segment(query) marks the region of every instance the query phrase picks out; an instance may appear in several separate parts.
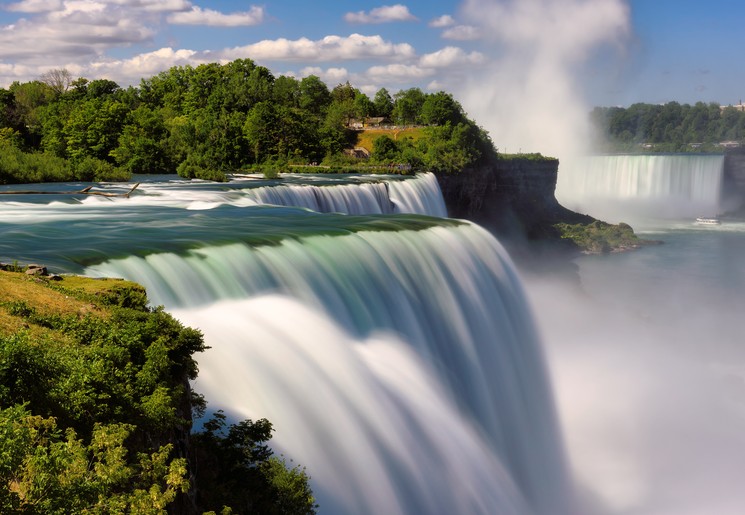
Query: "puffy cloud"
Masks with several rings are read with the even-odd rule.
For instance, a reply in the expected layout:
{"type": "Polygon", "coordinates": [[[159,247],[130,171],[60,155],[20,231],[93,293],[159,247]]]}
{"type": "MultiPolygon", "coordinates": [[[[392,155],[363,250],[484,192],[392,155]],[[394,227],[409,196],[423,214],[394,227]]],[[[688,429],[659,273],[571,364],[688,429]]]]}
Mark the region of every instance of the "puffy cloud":
{"type": "Polygon", "coordinates": [[[401,4],[397,4],[392,6],[384,6],[375,8],[368,12],[362,11],[345,13],[344,20],[350,23],[369,24],[410,21],[415,21],[418,19],[411,14],[407,6],[401,4]]]}
{"type": "Polygon", "coordinates": [[[147,12],[163,13],[187,11],[191,9],[193,5],[191,1],[185,0],[108,0],[108,3],[119,5],[135,9],[141,9],[147,12]]]}
{"type": "Polygon", "coordinates": [[[430,91],[441,91],[445,88],[441,82],[437,80],[433,80],[427,85],[426,89],[430,91]]]}
{"type": "MultiPolygon", "coordinates": [[[[310,38],[249,40],[245,45],[228,48],[180,47],[175,39],[153,47],[156,31],[165,25],[199,24],[209,26],[245,26],[263,22],[268,15],[263,7],[247,7],[240,12],[224,13],[198,6],[205,2],[184,0],[9,0],[5,7],[17,20],[0,28],[0,85],[9,85],[13,80],[26,81],[35,79],[50,69],[67,68],[73,75],[91,79],[108,78],[124,86],[137,84],[141,80],[174,66],[197,65],[208,62],[225,62],[239,58],[252,59],[266,66],[279,62],[297,63],[298,76],[317,75],[332,86],[348,80],[360,88],[389,83],[408,87],[430,81],[447,68],[465,68],[479,62],[480,55],[449,47],[420,57],[411,44],[384,39],[381,35],[331,35],[317,39],[310,38]]],[[[373,9],[368,12],[350,14],[348,18],[363,22],[406,21],[417,20],[405,5],[397,4],[373,9]]],[[[431,22],[439,27],[452,26],[454,20],[447,14],[431,22]]]]}
{"type": "Polygon", "coordinates": [[[418,81],[425,78],[431,77],[435,72],[433,69],[425,68],[418,65],[390,64],[391,65],[375,66],[369,68],[365,75],[372,81],[378,83],[407,83],[413,81],[418,81]]]}
{"type": "Polygon", "coordinates": [[[275,40],[264,40],[257,43],[220,52],[221,57],[228,59],[247,57],[258,60],[276,61],[281,60],[304,60],[314,62],[361,59],[382,58],[401,60],[410,58],[415,55],[413,47],[408,44],[395,44],[384,40],[380,35],[370,36],[353,34],[347,37],[331,35],[315,41],[305,38],[290,40],[282,38],[275,40]]]}
{"type": "Polygon", "coordinates": [[[22,0],[22,1],[10,4],[5,7],[8,11],[14,12],[33,13],[39,13],[50,12],[58,10],[62,7],[62,0],[22,0]]]}
{"type": "Polygon", "coordinates": [[[319,67],[305,67],[300,72],[300,77],[307,77],[311,75],[317,76],[331,86],[345,82],[350,79],[350,74],[348,70],[344,68],[331,67],[325,70],[319,67]]]}
{"type": "Polygon", "coordinates": [[[424,67],[433,68],[451,68],[460,66],[464,66],[483,63],[485,60],[485,56],[479,52],[473,52],[467,53],[461,49],[456,47],[449,46],[432,53],[423,55],[419,60],[419,64],[424,67]]]}
{"type": "Polygon", "coordinates": [[[481,38],[481,31],[476,27],[469,25],[458,25],[450,28],[442,32],[442,37],[446,39],[457,40],[461,41],[476,40],[481,38]]]}
{"type": "Polygon", "coordinates": [[[428,26],[435,28],[442,28],[449,27],[455,25],[455,21],[453,17],[449,15],[443,15],[437,18],[436,18],[429,22],[428,26]]]}
{"type": "Polygon", "coordinates": [[[92,76],[103,77],[113,80],[121,85],[129,84],[140,79],[155,75],[174,66],[197,65],[209,61],[206,55],[190,50],[177,50],[167,47],[151,52],[140,54],[128,59],[114,60],[104,60],[92,63],[87,70],[92,76]]]}
{"type": "Polygon", "coordinates": [[[252,6],[249,11],[226,14],[210,9],[203,9],[197,6],[193,6],[189,11],[174,13],[168,16],[167,21],[173,24],[201,25],[230,27],[258,25],[264,21],[265,12],[263,7],[252,6]]]}
{"type": "Polygon", "coordinates": [[[42,21],[21,19],[16,23],[0,30],[0,59],[7,61],[17,61],[24,60],[27,64],[58,63],[60,58],[73,58],[78,61],[88,59],[103,52],[109,48],[148,41],[153,35],[153,30],[132,17],[115,17],[98,5],[90,5],[78,10],[78,5],[73,5],[63,10],[48,14],[42,21]]]}

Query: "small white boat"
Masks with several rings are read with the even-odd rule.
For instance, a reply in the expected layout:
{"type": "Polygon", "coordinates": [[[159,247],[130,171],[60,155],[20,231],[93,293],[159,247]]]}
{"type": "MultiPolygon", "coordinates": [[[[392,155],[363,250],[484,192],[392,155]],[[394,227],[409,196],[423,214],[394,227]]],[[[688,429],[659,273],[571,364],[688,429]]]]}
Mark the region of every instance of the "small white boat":
{"type": "Polygon", "coordinates": [[[718,225],[721,223],[719,219],[710,217],[697,217],[695,223],[701,225],[718,225]]]}

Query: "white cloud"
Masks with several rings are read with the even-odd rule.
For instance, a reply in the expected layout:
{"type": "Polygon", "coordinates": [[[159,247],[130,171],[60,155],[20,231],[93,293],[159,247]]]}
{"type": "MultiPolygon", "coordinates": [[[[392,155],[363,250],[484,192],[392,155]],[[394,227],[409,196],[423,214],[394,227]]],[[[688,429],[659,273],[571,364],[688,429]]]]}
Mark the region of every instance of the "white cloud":
{"type": "Polygon", "coordinates": [[[187,0],[108,0],[108,3],[124,6],[132,9],[136,9],[140,8],[147,12],[165,13],[168,12],[178,12],[190,10],[193,6],[192,2],[187,0]]]}
{"type": "Polygon", "coordinates": [[[476,40],[481,38],[481,31],[476,27],[469,25],[457,25],[442,32],[442,37],[446,39],[457,40],[461,41],[476,40]]]}
{"type": "Polygon", "coordinates": [[[435,52],[421,56],[419,63],[421,66],[429,68],[451,68],[465,65],[482,64],[485,60],[485,56],[479,52],[473,52],[467,53],[461,49],[456,47],[449,46],[435,52]]]}
{"type": "Polygon", "coordinates": [[[330,86],[345,82],[350,79],[350,74],[348,70],[344,68],[338,68],[334,67],[326,69],[325,70],[319,67],[305,67],[300,72],[299,77],[307,77],[311,75],[317,76],[330,86]]]}
{"type": "Polygon", "coordinates": [[[441,91],[445,89],[443,85],[440,81],[436,80],[432,80],[427,86],[426,89],[430,91],[441,91]]]}
{"type": "Polygon", "coordinates": [[[39,13],[50,12],[58,10],[62,7],[62,0],[24,0],[19,2],[8,4],[5,9],[12,12],[35,13],[39,13]]]}
{"type": "Polygon", "coordinates": [[[210,9],[203,9],[197,6],[193,6],[189,11],[173,13],[166,18],[168,22],[174,24],[199,25],[230,27],[258,25],[264,21],[265,12],[263,7],[252,6],[249,11],[226,14],[210,9]]]}
{"type": "Polygon", "coordinates": [[[437,18],[436,18],[429,22],[428,26],[435,28],[442,28],[449,27],[455,25],[455,21],[453,17],[449,15],[443,15],[437,18]]]}
{"type": "Polygon", "coordinates": [[[0,58],[8,62],[23,60],[26,64],[59,63],[60,59],[70,59],[74,61],[82,61],[104,52],[109,48],[144,42],[150,39],[154,33],[152,29],[136,18],[128,16],[118,16],[101,4],[91,2],[86,5],[77,2],[71,3],[62,10],[30,19],[22,19],[0,31],[0,58]]]}
{"type": "Polygon", "coordinates": [[[434,75],[434,69],[424,68],[418,65],[392,64],[381,66],[374,66],[368,69],[365,75],[372,81],[378,83],[407,83],[413,81],[417,81],[434,75]]]}
{"type": "Polygon", "coordinates": [[[392,6],[384,6],[372,9],[368,12],[362,11],[345,13],[344,20],[350,23],[369,24],[409,21],[415,21],[418,19],[411,14],[407,6],[401,4],[397,4],[392,6]]]}
{"type": "Polygon", "coordinates": [[[258,60],[302,60],[315,62],[377,58],[383,58],[399,60],[411,58],[416,54],[410,44],[394,44],[385,40],[380,36],[366,36],[358,34],[353,34],[347,37],[332,35],[315,41],[305,38],[294,40],[282,39],[272,40],[264,40],[257,43],[227,50],[220,52],[221,57],[228,59],[233,59],[246,57],[258,60]]]}
{"type": "Polygon", "coordinates": [[[151,52],[140,54],[128,59],[116,60],[105,60],[92,63],[86,71],[93,76],[107,78],[123,85],[131,83],[133,79],[147,78],[175,66],[196,65],[209,61],[204,55],[192,50],[176,50],[167,47],[151,52]]]}

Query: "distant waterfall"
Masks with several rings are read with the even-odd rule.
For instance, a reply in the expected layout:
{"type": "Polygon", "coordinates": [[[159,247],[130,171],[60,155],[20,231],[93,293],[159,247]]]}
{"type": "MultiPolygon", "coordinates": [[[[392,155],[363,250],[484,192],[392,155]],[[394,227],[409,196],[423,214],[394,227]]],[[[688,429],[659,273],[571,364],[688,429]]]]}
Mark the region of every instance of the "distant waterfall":
{"type": "Polygon", "coordinates": [[[154,304],[163,303],[187,324],[201,328],[211,349],[199,357],[200,371],[196,388],[217,408],[239,417],[268,417],[276,426],[275,446],[307,467],[324,513],[387,514],[451,513],[572,515],[567,474],[541,349],[517,274],[497,240],[475,225],[447,225],[421,230],[369,231],[285,239],[275,245],[255,246],[239,243],[195,249],[180,254],[160,253],[108,261],[85,271],[88,275],[123,276],[145,285],[154,304]]]}
{"type": "Polygon", "coordinates": [[[614,155],[610,156],[593,156],[563,161],[560,166],[556,195],[558,200],[568,208],[602,218],[607,217],[619,219],[649,216],[667,218],[685,218],[716,215],[719,209],[724,157],[717,155],[614,155]]]}

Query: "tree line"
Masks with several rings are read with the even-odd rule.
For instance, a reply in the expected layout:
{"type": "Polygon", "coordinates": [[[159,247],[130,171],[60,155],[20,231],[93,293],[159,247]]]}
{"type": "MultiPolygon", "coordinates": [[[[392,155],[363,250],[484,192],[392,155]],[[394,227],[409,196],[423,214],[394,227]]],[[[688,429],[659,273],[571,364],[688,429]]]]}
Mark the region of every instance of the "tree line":
{"type": "Polygon", "coordinates": [[[0,89],[0,144],[4,148],[0,165],[0,183],[57,180],[125,179],[135,173],[163,174],[176,172],[185,177],[224,179],[226,173],[274,164],[279,168],[289,163],[312,163],[345,164],[343,150],[353,146],[357,137],[349,122],[379,116],[398,126],[425,125],[426,138],[402,142],[392,138],[373,150],[373,163],[393,159],[415,167],[451,171],[474,162],[493,147],[486,134],[468,118],[459,104],[448,92],[425,93],[416,87],[391,94],[383,87],[371,98],[347,82],[330,89],[317,75],[299,79],[275,75],[246,58],[224,64],[212,63],[195,66],[178,66],[141,81],[138,87],[122,88],[112,80],[75,78],[64,70],[54,70],[31,82],[13,83],[8,89],[0,89]]]}
{"type": "Polygon", "coordinates": [[[592,110],[590,118],[598,138],[598,150],[615,151],[703,152],[722,151],[724,142],[741,142],[745,140],[745,111],[733,106],[723,107],[716,103],[708,103],[698,102],[693,105],[670,102],[665,104],[636,103],[628,107],[597,107],[592,110]]]}

